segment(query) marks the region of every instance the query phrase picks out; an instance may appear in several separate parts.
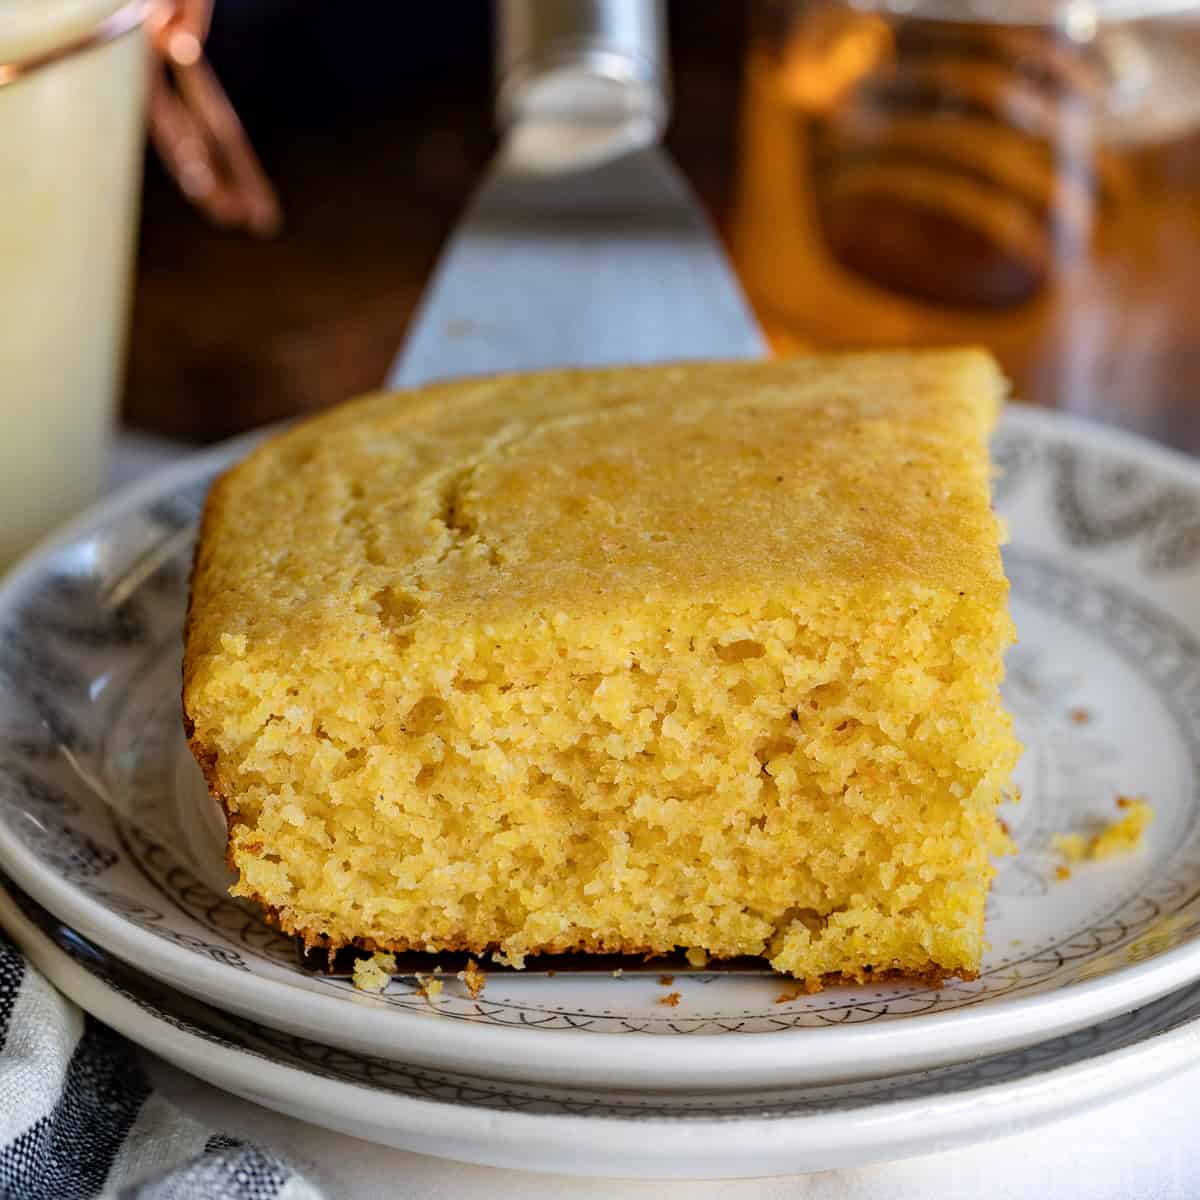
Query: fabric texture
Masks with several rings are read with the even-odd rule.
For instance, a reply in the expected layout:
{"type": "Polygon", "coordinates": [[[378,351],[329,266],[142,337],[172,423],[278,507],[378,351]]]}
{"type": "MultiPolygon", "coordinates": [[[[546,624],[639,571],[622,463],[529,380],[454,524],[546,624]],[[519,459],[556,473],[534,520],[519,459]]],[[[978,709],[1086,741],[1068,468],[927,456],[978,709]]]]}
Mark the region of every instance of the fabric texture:
{"type": "Polygon", "coordinates": [[[7,937],[0,933],[0,1199],[5,1200],[287,1200],[321,1200],[322,1193],[291,1162],[267,1150],[205,1127],[181,1112],[151,1089],[135,1050],[127,1041],[65,999],[39,974],[7,937]]]}

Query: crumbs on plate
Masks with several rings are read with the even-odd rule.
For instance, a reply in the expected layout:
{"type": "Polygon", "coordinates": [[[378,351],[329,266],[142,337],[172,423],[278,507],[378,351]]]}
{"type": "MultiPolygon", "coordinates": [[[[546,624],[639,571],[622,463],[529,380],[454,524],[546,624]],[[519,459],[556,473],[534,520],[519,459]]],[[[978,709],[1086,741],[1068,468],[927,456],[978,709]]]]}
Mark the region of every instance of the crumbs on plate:
{"type": "Polygon", "coordinates": [[[418,983],[417,994],[432,1003],[443,993],[443,981],[435,976],[418,974],[416,978],[418,983]]]}
{"type": "Polygon", "coordinates": [[[663,996],[657,1001],[661,1005],[669,1007],[676,1007],[680,1003],[681,997],[681,993],[677,991],[673,991],[663,996]]]}
{"type": "MultiPolygon", "coordinates": [[[[1102,860],[1120,854],[1131,853],[1140,847],[1144,833],[1154,819],[1154,807],[1144,800],[1126,796],[1117,796],[1116,806],[1123,811],[1124,815],[1110,822],[1097,832],[1090,835],[1074,832],[1057,834],[1052,839],[1052,847],[1070,862],[1102,860]]],[[[1069,870],[1060,867],[1056,873],[1059,879],[1069,878],[1069,870]]]]}
{"type": "Polygon", "coordinates": [[[774,1003],[779,1004],[789,1003],[821,990],[821,986],[810,981],[804,981],[801,985],[793,989],[786,990],[777,996],[774,1003]]]}
{"type": "Polygon", "coordinates": [[[465,985],[472,1000],[477,999],[484,989],[486,984],[486,974],[474,959],[468,959],[467,965],[464,970],[457,973],[457,979],[465,985]]]}
{"type": "Polygon", "coordinates": [[[355,988],[362,991],[378,993],[386,989],[396,968],[396,960],[394,954],[383,952],[375,952],[370,957],[357,959],[352,967],[352,980],[355,988]]]}

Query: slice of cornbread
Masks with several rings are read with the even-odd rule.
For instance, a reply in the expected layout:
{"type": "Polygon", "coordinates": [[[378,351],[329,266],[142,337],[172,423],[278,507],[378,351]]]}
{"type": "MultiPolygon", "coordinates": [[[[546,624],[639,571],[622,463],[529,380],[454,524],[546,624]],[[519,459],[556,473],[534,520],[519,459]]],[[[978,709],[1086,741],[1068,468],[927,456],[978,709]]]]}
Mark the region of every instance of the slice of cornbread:
{"type": "Polygon", "coordinates": [[[228,817],[235,892],[264,904],[281,927],[318,945],[487,952],[517,964],[536,950],[758,955],[814,986],[832,974],[974,972],[980,964],[990,852],[1003,844],[994,809],[1018,752],[998,695],[1002,652],[1012,639],[985,445],[1003,389],[995,364],[981,351],[816,356],[788,361],[509,375],[351,402],[269,441],[217,483],[208,502],[195,567],[186,649],[184,701],[190,743],[228,817]]]}

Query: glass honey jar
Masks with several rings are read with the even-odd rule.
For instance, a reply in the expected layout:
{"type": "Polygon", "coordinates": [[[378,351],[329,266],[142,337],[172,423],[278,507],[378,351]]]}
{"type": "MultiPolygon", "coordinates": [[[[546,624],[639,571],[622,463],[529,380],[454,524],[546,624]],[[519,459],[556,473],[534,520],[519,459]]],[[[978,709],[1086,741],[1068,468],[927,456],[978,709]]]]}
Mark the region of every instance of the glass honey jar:
{"type": "Polygon", "coordinates": [[[1200,451],[1200,6],[1184,3],[921,0],[850,4],[836,0],[762,0],[756,3],[746,76],[738,188],[730,232],[733,254],[753,303],[777,349],[983,343],[999,356],[1022,399],[1093,415],[1200,451]]]}

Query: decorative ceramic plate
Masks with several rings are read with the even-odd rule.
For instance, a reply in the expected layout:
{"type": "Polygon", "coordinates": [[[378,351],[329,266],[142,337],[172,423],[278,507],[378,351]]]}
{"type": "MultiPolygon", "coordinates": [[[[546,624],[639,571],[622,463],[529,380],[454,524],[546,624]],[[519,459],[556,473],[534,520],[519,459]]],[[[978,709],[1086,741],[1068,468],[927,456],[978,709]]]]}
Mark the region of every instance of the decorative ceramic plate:
{"type": "Polygon", "coordinates": [[[180,989],[241,1016],[359,1052],[458,1071],[537,1082],[661,1088],[770,1086],[843,1080],[934,1066],[1021,1046],[1128,1011],[1200,975],[1200,466],[1114,430],[1013,407],[994,447],[1004,471],[996,500],[1012,526],[1007,558],[1020,641],[1010,659],[1007,695],[1027,751],[1018,773],[1025,800],[1005,813],[1021,852],[1001,862],[988,915],[989,952],[980,978],[971,983],[834,989],[796,997],[785,980],[694,973],[660,987],[654,977],[529,977],[495,973],[477,1000],[451,980],[435,1004],[398,979],[379,997],[300,969],[291,944],[227,894],[218,827],[182,745],[179,714],[180,630],[195,523],[206,487],[245,445],[215,450],[170,469],[97,509],[10,575],[0,593],[0,865],[37,901],[106,950],[180,989]],[[1077,866],[1061,881],[1051,837],[1114,818],[1117,794],[1144,794],[1157,812],[1141,848],[1131,854],[1077,866]]]}
{"type": "Polygon", "coordinates": [[[0,922],[53,983],[85,1009],[132,1040],[218,1087],[303,1120],[398,1147],[483,1164],[584,1175],[716,1178],[815,1171],[941,1150],[1021,1130],[1116,1099],[1186,1067],[1200,1055],[1200,985],[1193,985],[1124,1016],[1016,1051],[964,1064],[870,1081],[766,1091],[657,1093],[503,1083],[348,1052],[221,1012],[161,985],[94,947],[26,898],[0,889],[0,922]]]}

